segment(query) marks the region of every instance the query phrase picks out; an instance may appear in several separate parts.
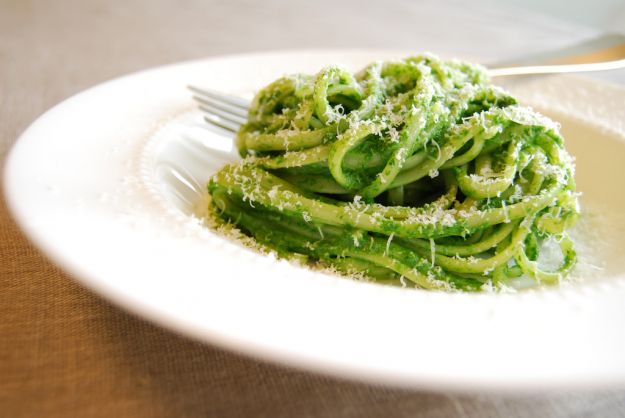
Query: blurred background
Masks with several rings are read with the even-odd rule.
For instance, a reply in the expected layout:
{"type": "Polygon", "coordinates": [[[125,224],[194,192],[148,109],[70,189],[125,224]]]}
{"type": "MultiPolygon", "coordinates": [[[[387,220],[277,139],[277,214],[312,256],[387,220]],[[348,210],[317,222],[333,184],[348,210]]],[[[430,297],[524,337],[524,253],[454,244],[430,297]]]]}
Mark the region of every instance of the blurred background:
{"type": "MultiPolygon", "coordinates": [[[[12,222],[2,202],[0,214],[0,417],[67,416],[234,416],[292,416],[531,417],[625,417],[625,391],[616,389],[589,393],[550,393],[502,397],[486,394],[478,396],[429,393],[365,385],[269,365],[180,337],[125,313],[76,284],[31,246],[12,222]]],[[[105,80],[153,66],[220,55],[282,49],[323,48],[374,48],[430,51],[447,57],[456,56],[488,63],[563,48],[609,31],[625,33],[625,1],[621,0],[471,0],[387,0],[383,1],[331,0],[288,1],[284,0],[119,0],[0,0],[0,159],[3,165],[6,153],[22,131],[39,115],[61,100],[105,80]]],[[[625,85],[623,70],[592,76],[625,85]]]]}

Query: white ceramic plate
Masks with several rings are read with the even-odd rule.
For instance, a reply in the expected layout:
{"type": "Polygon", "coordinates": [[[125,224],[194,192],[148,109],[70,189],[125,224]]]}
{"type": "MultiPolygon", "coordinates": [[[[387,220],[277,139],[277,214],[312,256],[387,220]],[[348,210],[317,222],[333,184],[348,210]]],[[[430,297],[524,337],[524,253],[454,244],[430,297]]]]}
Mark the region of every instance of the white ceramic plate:
{"type": "Polygon", "coordinates": [[[384,59],[402,54],[376,51],[311,51],[234,56],[169,66],[124,77],[87,90],[50,110],[24,133],[12,151],[6,165],[5,190],[12,213],[30,238],[80,282],[125,308],[185,334],[244,353],[308,369],[375,382],[429,388],[471,390],[506,390],[601,386],[625,383],[625,260],[621,259],[625,223],[622,219],[625,199],[620,189],[625,182],[624,90],[579,78],[549,78],[511,87],[528,101],[561,121],[570,151],[578,157],[578,182],[583,193],[584,217],[576,235],[582,256],[582,284],[519,294],[450,294],[389,287],[347,280],[312,271],[250,251],[209,231],[192,214],[200,205],[202,185],[186,185],[173,175],[203,183],[223,162],[233,158],[229,141],[205,130],[185,85],[195,84],[245,96],[282,74],[298,71],[314,72],[324,65],[338,62],[356,70],[373,59],[384,59]]]}

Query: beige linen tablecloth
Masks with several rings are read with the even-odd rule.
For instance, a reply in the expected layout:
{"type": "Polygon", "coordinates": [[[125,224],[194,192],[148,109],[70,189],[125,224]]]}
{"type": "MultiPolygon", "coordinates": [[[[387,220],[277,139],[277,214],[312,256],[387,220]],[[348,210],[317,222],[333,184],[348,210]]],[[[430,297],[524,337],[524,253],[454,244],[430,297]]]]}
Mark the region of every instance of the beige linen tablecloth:
{"type": "MultiPolygon", "coordinates": [[[[260,362],[179,336],[128,314],[81,287],[32,246],[13,223],[3,203],[0,214],[0,417],[76,416],[147,417],[217,416],[222,417],[355,417],[359,416],[464,417],[625,417],[625,391],[614,389],[590,392],[545,393],[510,396],[429,393],[348,382],[260,362]]],[[[547,18],[510,13],[473,3],[470,10],[460,2],[449,3],[394,1],[371,4],[333,1],[290,3],[276,0],[259,2],[162,1],[46,1],[0,0],[0,146],[3,161],[12,143],[31,121],[57,102],[96,83],[130,72],[156,65],[226,53],[283,48],[314,47],[366,47],[427,49],[492,59],[530,51],[537,45],[559,47],[591,33],[547,18]],[[526,29],[530,24],[543,29],[543,33],[526,29]]]]}

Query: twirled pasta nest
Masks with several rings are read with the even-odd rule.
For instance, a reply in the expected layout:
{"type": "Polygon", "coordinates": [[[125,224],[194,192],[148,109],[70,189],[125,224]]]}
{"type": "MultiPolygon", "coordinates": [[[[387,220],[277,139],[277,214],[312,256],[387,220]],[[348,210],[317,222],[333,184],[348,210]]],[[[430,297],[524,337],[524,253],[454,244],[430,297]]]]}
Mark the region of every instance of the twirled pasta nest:
{"type": "Polygon", "coordinates": [[[308,261],[387,283],[413,283],[419,288],[474,291],[486,288],[521,287],[537,283],[556,284],[574,267],[576,255],[566,231],[579,215],[572,160],[566,151],[556,123],[520,105],[509,93],[492,85],[482,67],[456,61],[442,61],[433,56],[425,55],[397,61],[373,63],[356,75],[338,67],[327,67],[315,75],[296,75],[280,78],[257,93],[250,108],[248,121],[237,134],[237,146],[244,160],[224,167],[209,180],[210,210],[215,217],[234,226],[283,257],[296,255],[308,261]],[[560,266],[546,271],[538,260],[545,242],[557,242],[561,251],[560,266]]]}

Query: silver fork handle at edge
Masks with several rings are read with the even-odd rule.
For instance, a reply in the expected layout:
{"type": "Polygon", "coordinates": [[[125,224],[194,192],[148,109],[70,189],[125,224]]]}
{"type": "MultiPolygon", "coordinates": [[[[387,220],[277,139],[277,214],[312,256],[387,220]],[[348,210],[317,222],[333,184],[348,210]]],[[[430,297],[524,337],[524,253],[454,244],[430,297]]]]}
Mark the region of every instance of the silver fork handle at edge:
{"type": "Polygon", "coordinates": [[[558,74],[567,73],[590,72],[612,70],[625,68],[625,59],[611,61],[594,63],[570,64],[546,65],[492,68],[488,69],[489,76],[494,77],[521,75],[558,74]]]}
{"type": "Polygon", "coordinates": [[[506,62],[495,63],[487,65],[489,76],[494,77],[524,75],[569,73],[603,71],[625,68],[625,35],[618,33],[606,33],[600,36],[554,51],[544,52],[506,62]]]}

